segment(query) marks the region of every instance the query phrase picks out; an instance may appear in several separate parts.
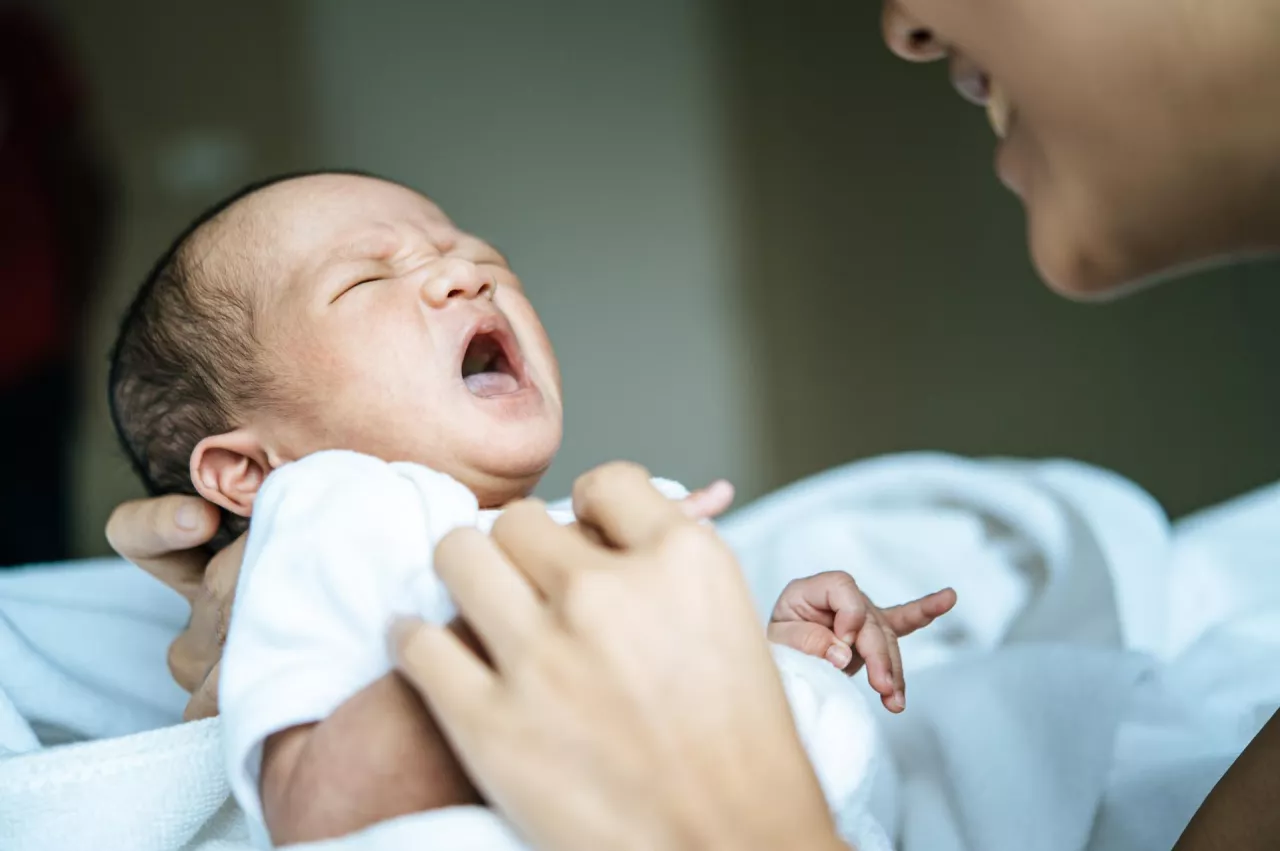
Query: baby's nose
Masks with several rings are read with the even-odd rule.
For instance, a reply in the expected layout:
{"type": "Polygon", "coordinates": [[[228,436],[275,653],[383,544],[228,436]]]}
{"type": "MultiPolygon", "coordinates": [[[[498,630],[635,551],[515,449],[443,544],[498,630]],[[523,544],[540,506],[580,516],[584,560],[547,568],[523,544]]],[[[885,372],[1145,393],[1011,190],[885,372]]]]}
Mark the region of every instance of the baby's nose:
{"type": "Polygon", "coordinates": [[[482,273],[475,264],[464,260],[449,258],[444,258],[431,265],[422,286],[422,297],[431,307],[442,308],[455,299],[470,300],[481,298],[492,298],[494,285],[491,279],[482,273]]]}

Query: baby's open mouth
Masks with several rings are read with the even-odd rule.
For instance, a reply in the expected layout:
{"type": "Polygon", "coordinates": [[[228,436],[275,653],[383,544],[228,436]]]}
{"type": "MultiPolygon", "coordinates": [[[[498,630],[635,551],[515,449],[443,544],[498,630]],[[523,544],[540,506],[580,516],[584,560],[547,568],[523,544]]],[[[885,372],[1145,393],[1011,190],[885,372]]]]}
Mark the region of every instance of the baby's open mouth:
{"type": "Polygon", "coordinates": [[[467,345],[462,359],[461,370],[462,379],[473,395],[484,398],[514,393],[522,387],[517,367],[512,363],[512,342],[503,328],[493,328],[488,330],[478,329],[467,345]]]}

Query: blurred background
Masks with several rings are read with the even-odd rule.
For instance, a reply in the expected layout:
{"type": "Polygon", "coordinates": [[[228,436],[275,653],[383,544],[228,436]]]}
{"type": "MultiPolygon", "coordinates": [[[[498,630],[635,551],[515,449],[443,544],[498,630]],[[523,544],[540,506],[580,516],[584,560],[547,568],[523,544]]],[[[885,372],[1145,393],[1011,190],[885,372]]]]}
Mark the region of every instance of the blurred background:
{"type": "Polygon", "coordinates": [[[577,472],[622,456],[692,484],[727,475],[747,499],[825,467],[886,452],[925,449],[980,455],[1068,456],[1107,466],[1147,487],[1175,516],[1280,477],[1280,292],[1275,264],[1207,274],[1103,308],[1071,304],[1036,281],[1026,256],[1021,211],[990,173],[993,142],[984,117],[950,91],[945,69],[901,66],[879,42],[879,3],[823,0],[243,0],[201,4],[135,0],[0,0],[0,398],[3,409],[0,564],[105,553],[102,526],[113,505],[140,492],[112,435],[105,404],[105,363],[117,320],[148,267],[190,218],[243,183],[273,173],[327,165],[372,170],[429,193],[463,226],[497,243],[514,261],[557,347],[566,380],[567,442],[543,490],[563,494],[577,472]]]}

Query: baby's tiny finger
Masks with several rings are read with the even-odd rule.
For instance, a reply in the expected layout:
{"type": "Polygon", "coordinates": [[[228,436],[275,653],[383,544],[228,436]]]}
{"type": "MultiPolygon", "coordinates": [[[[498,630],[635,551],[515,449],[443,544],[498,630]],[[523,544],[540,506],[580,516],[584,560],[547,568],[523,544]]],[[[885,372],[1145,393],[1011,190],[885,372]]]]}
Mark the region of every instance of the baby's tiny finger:
{"type": "Polygon", "coordinates": [[[727,510],[732,503],[735,492],[732,484],[724,480],[717,480],[706,487],[691,493],[681,502],[681,508],[687,517],[696,520],[714,519],[727,510]]]}
{"type": "Polygon", "coordinates": [[[837,603],[840,607],[836,610],[833,626],[834,633],[840,640],[847,644],[852,645],[858,635],[867,623],[867,606],[860,594],[854,598],[837,603]]]}
{"type": "Polygon", "coordinates": [[[904,637],[931,624],[934,620],[950,611],[955,605],[957,598],[954,590],[947,588],[908,603],[882,610],[882,616],[888,627],[899,637],[904,637]]]}
{"type": "Polygon", "coordinates": [[[828,648],[825,654],[824,658],[839,670],[843,671],[853,662],[853,652],[851,648],[842,642],[837,641],[828,648]]]}
{"type": "Polygon", "coordinates": [[[897,639],[891,630],[885,628],[884,633],[890,661],[891,671],[894,686],[893,707],[886,703],[886,707],[893,711],[902,712],[905,708],[905,681],[900,650],[897,639]]]}
{"type": "Polygon", "coordinates": [[[783,645],[818,658],[828,658],[828,651],[839,644],[830,630],[818,624],[799,621],[785,621],[768,624],[767,637],[771,642],[783,645]]]}
{"type": "Polygon", "coordinates": [[[896,691],[892,670],[892,666],[883,629],[877,623],[868,623],[857,635],[854,648],[865,663],[869,685],[886,701],[893,697],[896,691]]]}

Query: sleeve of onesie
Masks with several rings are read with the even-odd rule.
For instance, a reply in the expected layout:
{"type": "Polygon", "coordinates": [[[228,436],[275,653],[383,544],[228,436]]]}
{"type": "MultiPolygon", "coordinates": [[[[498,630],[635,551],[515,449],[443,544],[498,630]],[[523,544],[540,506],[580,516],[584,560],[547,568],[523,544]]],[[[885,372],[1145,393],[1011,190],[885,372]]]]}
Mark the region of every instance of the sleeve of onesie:
{"type": "Polygon", "coordinates": [[[272,472],[257,497],[222,663],[219,698],[231,790],[252,821],[261,824],[259,781],[262,744],[269,735],[294,726],[320,721],[332,714],[342,703],[391,669],[385,633],[393,616],[422,608],[416,590],[434,586],[430,559],[439,531],[462,525],[474,525],[478,512],[475,496],[452,478],[420,468],[413,470],[349,451],[320,452],[272,472]]]}

